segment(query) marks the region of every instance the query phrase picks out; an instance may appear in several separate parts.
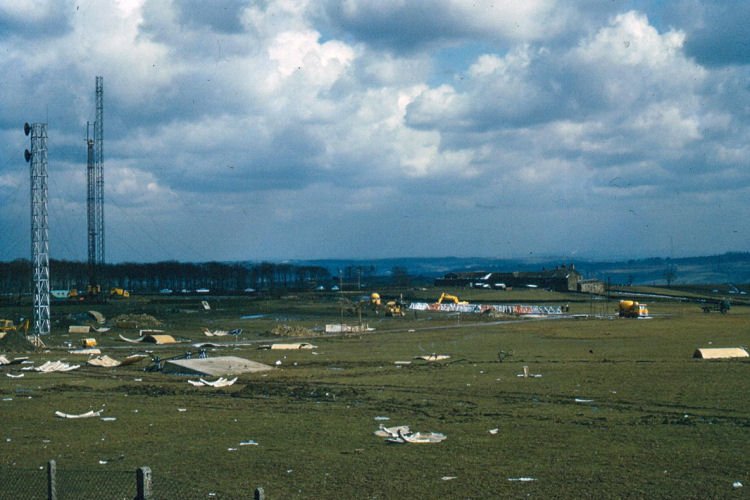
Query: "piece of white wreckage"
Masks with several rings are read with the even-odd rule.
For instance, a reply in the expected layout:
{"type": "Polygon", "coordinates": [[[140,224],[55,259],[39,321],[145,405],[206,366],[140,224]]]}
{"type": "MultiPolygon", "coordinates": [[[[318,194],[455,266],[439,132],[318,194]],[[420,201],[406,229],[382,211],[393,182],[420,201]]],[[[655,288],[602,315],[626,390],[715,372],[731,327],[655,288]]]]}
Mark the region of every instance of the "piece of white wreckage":
{"type": "Polygon", "coordinates": [[[202,378],[199,379],[199,381],[189,380],[188,381],[191,385],[196,386],[208,386],[216,388],[225,387],[233,385],[238,379],[238,376],[232,379],[228,379],[221,377],[214,381],[208,381],[202,378]]]}
{"type": "Polygon", "coordinates": [[[426,444],[439,443],[447,438],[444,434],[433,432],[411,432],[409,426],[386,427],[381,424],[378,430],[374,434],[379,437],[384,437],[390,443],[404,444],[408,443],[415,444],[426,444]]]}
{"type": "Polygon", "coordinates": [[[56,411],[55,414],[57,417],[69,419],[75,419],[86,418],[99,417],[103,410],[97,411],[89,411],[85,413],[79,414],[68,414],[60,411],[56,411]]]}

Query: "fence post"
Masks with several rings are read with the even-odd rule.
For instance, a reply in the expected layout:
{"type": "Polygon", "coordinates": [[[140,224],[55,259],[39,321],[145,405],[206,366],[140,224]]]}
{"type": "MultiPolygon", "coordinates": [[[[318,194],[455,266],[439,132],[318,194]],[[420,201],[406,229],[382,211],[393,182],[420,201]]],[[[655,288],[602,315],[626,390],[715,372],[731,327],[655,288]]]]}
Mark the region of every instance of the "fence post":
{"type": "Polygon", "coordinates": [[[152,500],[152,476],[151,469],[146,466],[136,469],[137,491],[136,500],[152,500]]]}
{"type": "Polygon", "coordinates": [[[47,466],[47,484],[48,500],[57,500],[56,485],[56,460],[49,460],[47,466]]]}
{"type": "Polygon", "coordinates": [[[254,496],[254,500],[265,500],[265,498],[264,489],[261,487],[257,487],[255,490],[254,496]]]}

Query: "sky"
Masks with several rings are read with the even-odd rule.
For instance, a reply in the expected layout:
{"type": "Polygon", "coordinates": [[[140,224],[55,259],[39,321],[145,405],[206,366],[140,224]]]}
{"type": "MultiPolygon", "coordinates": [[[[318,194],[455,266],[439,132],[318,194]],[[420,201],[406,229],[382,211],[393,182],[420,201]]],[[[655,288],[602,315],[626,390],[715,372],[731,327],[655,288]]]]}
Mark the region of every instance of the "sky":
{"type": "Polygon", "coordinates": [[[86,125],[95,120],[95,76],[104,77],[103,149],[105,241],[106,262],[199,261],[470,256],[505,258],[549,256],[596,259],[697,256],[749,250],[750,219],[750,3],[743,0],[522,0],[39,0],[34,2],[0,1],[0,260],[30,257],[29,167],[22,156],[30,141],[23,133],[23,122],[48,124],[49,241],[51,259],[87,260],[86,195],[86,125]]]}

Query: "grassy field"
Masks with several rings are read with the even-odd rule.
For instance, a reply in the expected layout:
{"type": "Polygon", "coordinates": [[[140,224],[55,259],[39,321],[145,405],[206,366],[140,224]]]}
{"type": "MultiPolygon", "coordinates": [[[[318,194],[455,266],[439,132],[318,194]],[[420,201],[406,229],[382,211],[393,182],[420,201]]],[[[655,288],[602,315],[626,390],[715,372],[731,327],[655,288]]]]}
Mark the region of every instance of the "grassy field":
{"type": "MultiPolygon", "coordinates": [[[[295,296],[278,299],[209,298],[213,310],[201,312],[198,299],[140,298],[98,306],[54,304],[55,325],[46,350],[28,355],[38,364],[46,360],[85,361],[63,349],[64,342],[79,343],[82,335],[66,334],[70,314],[94,308],[111,318],[123,312],[150,314],[162,321],[164,332],[205,342],[199,328],[243,328],[246,345],[211,349],[209,356],[233,355],[277,366],[272,372],[240,376],[238,383],[224,390],[189,386],[185,377],[142,371],[150,363],[109,369],[84,366],[69,373],[27,373],[24,378],[0,377],[2,427],[0,463],[4,470],[37,468],[54,458],[60,468],[115,472],[150,465],[158,498],[249,498],[255,486],[263,486],[269,498],[688,498],[742,498],[750,487],[750,401],[750,362],[692,360],[695,348],[750,345],[750,307],[734,307],[728,315],[702,313],[696,304],[665,300],[649,304],[653,320],[602,319],[502,320],[428,313],[396,319],[366,316],[364,320],[376,331],[358,335],[304,339],[318,346],[314,351],[283,352],[257,349],[257,344],[280,339],[267,332],[282,324],[316,329],[342,319],[336,296],[295,296]],[[393,445],[372,434],[381,423],[447,434],[447,441],[430,445],[393,445]],[[62,420],[54,412],[78,413],[101,409],[116,421],[94,419],[62,420]],[[432,353],[451,355],[447,362],[417,362],[414,356],[432,353]],[[524,366],[542,377],[520,378],[524,366]],[[244,440],[255,440],[258,446],[239,446],[244,440]],[[413,360],[407,367],[394,364],[400,360],[413,360]]],[[[568,303],[576,314],[605,313],[615,306],[575,295],[530,291],[468,297],[472,300],[515,300],[526,303],[568,303]]],[[[116,339],[118,333],[134,338],[136,330],[117,330],[95,335],[104,353],[116,358],[149,349],[163,358],[194,350],[187,344],[167,346],[132,346],[116,339]]],[[[11,316],[19,311],[6,305],[0,315],[11,316]]],[[[435,290],[419,292],[434,299],[435,290]]],[[[2,371],[18,373],[17,365],[2,371]]]]}

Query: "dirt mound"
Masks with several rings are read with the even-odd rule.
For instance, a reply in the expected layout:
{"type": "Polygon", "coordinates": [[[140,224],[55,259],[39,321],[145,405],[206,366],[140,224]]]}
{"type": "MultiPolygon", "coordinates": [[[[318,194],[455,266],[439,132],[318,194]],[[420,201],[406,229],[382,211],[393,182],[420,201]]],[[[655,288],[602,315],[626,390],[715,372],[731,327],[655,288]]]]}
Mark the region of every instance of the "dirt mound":
{"type": "Polygon", "coordinates": [[[271,334],[276,336],[291,337],[312,337],[318,335],[310,329],[300,326],[282,324],[274,327],[270,332],[271,334]]]}
{"type": "Polygon", "coordinates": [[[122,314],[117,316],[112,320],[115,326],[119,328],[142,328],[162,326],[163,323],[154,317],[148,314],[122,314]]]}

